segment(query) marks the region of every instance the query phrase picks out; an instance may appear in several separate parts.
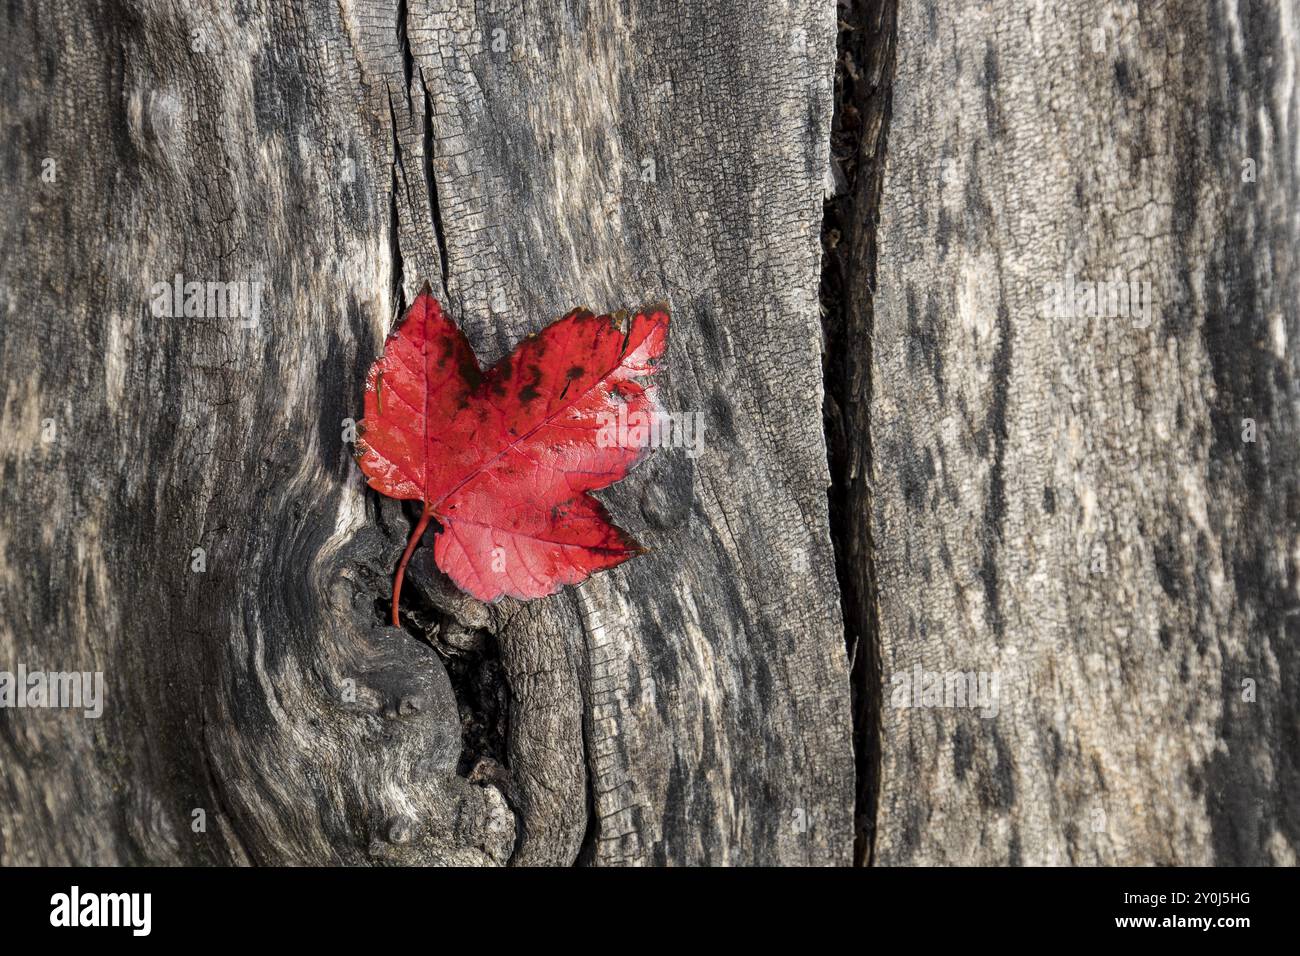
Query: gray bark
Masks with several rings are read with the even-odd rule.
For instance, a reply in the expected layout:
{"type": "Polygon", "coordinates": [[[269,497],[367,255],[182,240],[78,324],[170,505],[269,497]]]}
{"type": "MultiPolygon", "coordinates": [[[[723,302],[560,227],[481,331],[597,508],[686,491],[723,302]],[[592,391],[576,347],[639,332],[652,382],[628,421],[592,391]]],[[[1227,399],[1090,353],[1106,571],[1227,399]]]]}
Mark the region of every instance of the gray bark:
{"type": "Polygon", "coordinates": [[[874,859],[881,863],[1294,864],[1300,841],[1297,676],[1300,672],[1300,391],[1297,387],[1300,114],[1295,83],[1300,13],[1292,0],[1250,4],[1192,1],[1161,4],[902,4],[879,232],[879,275],[870,352],[871,506],[881,659],[879,809],[874,859]],[[1151,320],[1045,315],[1045,288],[1070,274],[1078,281],[1120,278],[1151,283],[1151,320]],[[1001,674],[1001,702],[996,718],[965,708],[903,706],[914,670],[1001,674]],[[1243,442],[1244,418],[1255,420],[1257,440],[1243,442]]]}
{"type": "Polygon", "coordinates": [[[574,4],[308,2],[219,8],[146,2],[10,7],[4,37],[0,362],[4,384],[0,667],[105,672],[107,709],[98,721],[55,710],[0,710],[0,863],[845,863],[851,858],[853,787],[847,668],[827,516],[816,288],[835,43],[834,9],[804,0],[763,7],[645,2],[574,4]],[[667,407],[706,414],[705,453],[662,450],[604,499],[651,553],[542,602],[485,607],[457,596],[417,551],[405,630],[383,627],[390,576],[416,514],[366,491],[344,441],[345,419],[359,417],[364,372],[398,313],[428,278],[487,363],[576,304],[607,310],[665,298],[674,312],[662,394],[667,407]],[[217,317],[156,318],[150,289],[180,273],[188,280],[263,282],[257,326],[217,317]]]}

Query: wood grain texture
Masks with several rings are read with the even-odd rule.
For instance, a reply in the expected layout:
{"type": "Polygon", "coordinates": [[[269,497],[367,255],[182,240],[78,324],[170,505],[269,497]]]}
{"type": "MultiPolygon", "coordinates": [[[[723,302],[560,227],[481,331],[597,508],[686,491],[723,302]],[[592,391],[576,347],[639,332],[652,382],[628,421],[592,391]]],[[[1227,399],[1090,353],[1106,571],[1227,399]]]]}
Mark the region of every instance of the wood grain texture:
{"type": "Polygon", "coordinates": [[[878,585],[883,697],[877,863],[1294,864],[1300,841],[1297,680],[1300,669],[1300,398],[1295,341],[1299,333],[1297,11],[1293,2],[1088,3],[1062,5],[903,3],[879,235],[879,285],[871,334],[872,533],[878,585]],[[1155,302],[1150,319],[1052,317],[1041,308],[1047,283],[1090,279],[1149,281],[1155,302]],[[990,719],[969,708],[899,706],[889,697],[919,666],[932,673],[979,672],[1001,675],[1000,708],[990,719]],[[1257,441],[1243,442],[1243,418],[1257,422],[1257,441]],[[1242,181],[1250,158],[1257,179],[1242,181]]]}
{"type": "Polygon", "coordinates": [[[825,4],[329,2],[246,4],[230,9],[142,0],[118,4],[10,4],[3,33],[0,309],[0,508],[0,666],[105,672],[106,714],[96,722],[53,710],[0,711],[0,863],[848,863],[854,781],[847,673],[827,517],[817,305],[818,243],[835,43],[833,10],[825,4]],[[415,514],[365,491],[345,440],[345,419],[359,417],[363,376],[397,313],[428,278],[487,363],[574,305],[609,309],[668,299],[674,317],[662,395],[668,408],[705,414],[705,451],[695,459],[665,448],[603,499],[651,553],[547,601],[487,608],[454,594],[416,551],[404,631],[383,627],[388,581],[415,514]],[[192,280],[263,282],[255,328],[222,317],[155,317],[149,290],[179,273],[192,280]],[[205,549],[206,572],[191,571],[193,548],[205,549]]]}

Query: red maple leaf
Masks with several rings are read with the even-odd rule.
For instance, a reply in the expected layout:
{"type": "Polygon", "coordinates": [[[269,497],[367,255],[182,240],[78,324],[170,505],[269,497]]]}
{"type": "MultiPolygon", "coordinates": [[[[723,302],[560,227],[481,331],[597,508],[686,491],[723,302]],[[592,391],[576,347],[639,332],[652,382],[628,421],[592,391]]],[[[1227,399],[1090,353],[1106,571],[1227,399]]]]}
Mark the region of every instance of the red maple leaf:
{"type": "Polygon", "coordinates": [[[610,441],[608,425],[626,404],[625,421],[658,413],[653,385],[637,381],[653,373],[653,361],[665,350],[669,321],[666,306],[640,310],[621,328],[620,316],[596,315],[578,308],[524,341],[508,356],[484,373],[464,334],[444,313],[427,284],[385,343],[383,355],[371,366],[365,390],[365,414],[357,429],[357,460],[371,487],[392,498],[420,500],[424,508],[395,573],[391,622],[398,627],[398,606],[405,566],[432,518],[441,525],[434,544],[435,563],[463,590],[486,602],[505,595],[527,599],[548,595],[645,550],[612,523],[604,506],[588,493],[622,479],[646,452],[640,441],[610,441]]]}

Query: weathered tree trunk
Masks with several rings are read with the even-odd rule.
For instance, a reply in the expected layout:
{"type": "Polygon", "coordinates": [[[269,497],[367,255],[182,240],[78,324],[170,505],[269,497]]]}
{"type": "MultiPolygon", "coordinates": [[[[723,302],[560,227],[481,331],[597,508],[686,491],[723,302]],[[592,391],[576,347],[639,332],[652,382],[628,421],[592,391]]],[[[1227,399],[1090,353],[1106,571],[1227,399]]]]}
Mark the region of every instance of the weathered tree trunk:
{"type": "Polygon", "coordinates": [[[831,109],[836,20],[829,4],[359,2],[326,1],[221,8],[185,3],[10,5],[4,32],[3,339],[2,666],[105,672],[107,709],[98,721],[55,710],[0,711],[0,863],[126,862],[847,863],[854,788],[848,678],[827,514],[818,329],[819,228],[831,109]],[[666,298],[675,312],[661,395],[669,408],[705,413],[705,453],[663,450],[605,498],[620,522],[652,552],[544,602],[487,607],[453,596],[418,551],[406,631],[383,627],[392,570],[415,515],[365,489],[344,440],[347,419],[359,417],[364,373],[400,309],[428,278],[488,363],[575,304],[610,309],[666,298]],[[154,316],[152,287],[179,274],[192,281],[263,282],[259,321],[154,316]]]}
{"type": "Polygon", "coordinates": [[[855,373],[869,384],[869,402],[851,432],[870,461],[869,526],[877,601],[858,618],[878,634],[876,862],[885,863],[1295,863],[1300,841],[1300,404],[1295,343],[1300,323],[1300,112],[1295,83],[1300,13],[1294,2],[1089,3],[1062,4],[902,4],[881,200],[875,297],[861,268],[850,307],[869,352],[857,352],[855,373]],[[1043,304],[1069,280],[1149,283],[1150,314],[1098,316],[1074,314],[1043,304]],[[980,673],[1001,679],[997,708],[914,706],[917,676],[980,673]]]}
{"type": "Polygon", "coordinates": [[[1294,863],[1300,839],[1300,509],[1298,16],[1295,1],[1038,4],[842,0],[838,31],[829,0],[772,3],[316,1],[235,6],[88,2],[10,5],[0,35],[4,172],[0,226],[0,669],[104,672],[104,713],[0,708],[0,863],[585,863],[1294,863]],[[669,409],[704,413],[703,454],[665,448],[601,497],[650,552],[549,599],[484,605],[457,593],[420,547],[409,569],[401,629],[387,627],[391,574],[419,512],[368,491],[349,453],[366,370],[396,318],[428,279],[487,364],[576,304],[607,310],[667,299],[674,316],[660,392],[669,409]],[[159,315],[156,285],[239,282],[261,295],[256,315],[159,315]],[[1140,307],[1075,309],[1079,283],[1120,283],[1140,307]],[[952,696],[970,675],[976,699],[952,696]]]}

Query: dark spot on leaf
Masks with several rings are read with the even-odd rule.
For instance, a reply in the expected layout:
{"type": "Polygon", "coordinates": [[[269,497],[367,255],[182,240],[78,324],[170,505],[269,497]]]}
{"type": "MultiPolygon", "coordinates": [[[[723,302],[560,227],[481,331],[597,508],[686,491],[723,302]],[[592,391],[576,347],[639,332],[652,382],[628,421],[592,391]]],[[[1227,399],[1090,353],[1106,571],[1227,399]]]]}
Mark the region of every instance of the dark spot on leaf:
{"type": "Polygon", "coordinates": [[[466,350],[462,350],[459,363],[460,373],[471,390],[476,389],[481,381],[481,372],[472,354],[466,350]]]}

